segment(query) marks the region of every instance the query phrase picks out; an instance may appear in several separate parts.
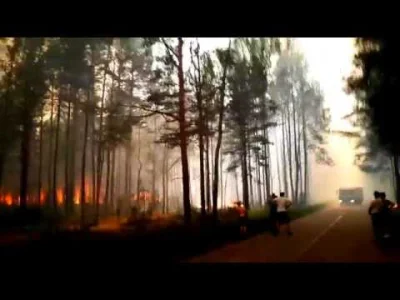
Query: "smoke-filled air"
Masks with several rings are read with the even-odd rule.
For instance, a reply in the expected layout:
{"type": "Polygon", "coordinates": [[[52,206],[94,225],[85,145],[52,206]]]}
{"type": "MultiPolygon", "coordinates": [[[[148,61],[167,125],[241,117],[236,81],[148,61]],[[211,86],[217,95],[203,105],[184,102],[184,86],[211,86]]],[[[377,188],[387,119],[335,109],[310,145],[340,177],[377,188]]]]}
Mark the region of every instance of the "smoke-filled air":
{"type": "MultiPolygon", "coordinates": [[[[224,224],[240,222],[240,236],[265,230],[251,225],[268,219],[274,199],[289,199],[293,215],[318,214],[332,206],[345,202],[349,194],[352,202],[369,203],[375,191],[384,191],[388,199],[395,199],[396,173],[393,157],[362,115],[365,111],[355,78],[361,74],[357,54],[360,49],[360,39],[348,38],[56,38],[2,38],[0,42],[0,187],[1,225],[10,228],[35,224],[65,232],[118,232],[155,232],[171,225],[192,227],[197,224],[214,232],[222,232],[224,224]],[[248,221],[245,226],[241,219],[244,215],[248,221]]],[[[192,251],[184,257],[199,255],[192,251]]]]}

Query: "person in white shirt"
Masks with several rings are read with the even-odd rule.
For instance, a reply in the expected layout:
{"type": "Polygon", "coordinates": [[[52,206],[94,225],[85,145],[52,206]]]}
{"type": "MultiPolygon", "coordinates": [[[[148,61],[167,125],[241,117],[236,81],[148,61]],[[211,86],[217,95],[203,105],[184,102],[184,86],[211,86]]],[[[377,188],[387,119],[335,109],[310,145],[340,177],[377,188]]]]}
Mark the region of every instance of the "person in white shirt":
{"type": "Polygon", "coordinates": [[[290,218],[288,214],[288,210],[291,205],[292,205],[292,201],[285,197],[285,193],[281,192],[279,197],[274,200],[276,202],[277,208],[277,217],[279,229],[280,232],[281,227],[286,226],[288,235],[293,235],[293,232],[291,231],[290,222],[290,218]]]}

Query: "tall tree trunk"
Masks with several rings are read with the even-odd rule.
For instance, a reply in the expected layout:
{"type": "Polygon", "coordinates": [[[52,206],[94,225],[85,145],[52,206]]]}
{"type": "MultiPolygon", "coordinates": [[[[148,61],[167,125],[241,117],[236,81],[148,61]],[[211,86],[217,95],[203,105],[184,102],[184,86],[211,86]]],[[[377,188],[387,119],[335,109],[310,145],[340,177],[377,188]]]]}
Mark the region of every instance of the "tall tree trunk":
{"type": "Polygon", "coordinates": [[[111,165],[111,150],[108,148],[107,147],[106,154],[107,152],[106,161],[106,183],[104,195],[104,210],[106,214],[108,213],[109,209],[109,197],[110,183],[111,165]]]}
{"type": "Polygon", "coordinates": [[[61,100],[63,93],[62,89],[60,89],[60,90],[57,107],[56,131],[55,136],[55,146],[54,153],[53,174],[53,186],[52,190],[53,194],[52,200],[53,198],[53,208],[56,212],[57,210],[57,204],[58,206],[57,199],[57,174],[58,159],[59,139],[60,126],[61,110],[61,100]]]}
{"type": "Polygon", "coordinates": [[[116,155],[116,149],[114,148],[112,149],[111,162],[110,187],[110,199],[111,207],[112,207],[114,211],[116,207],[115,194],[115,173],[116,155]]]}
{"type": "Polygon", "coordinates": [[[67,114],[66,135],[65,140],[66,144],[65,151],[65,163],[64,176],[65,184],[64,193],[64,197],[65,213],[68,217],[71,213],[71,201],[73,204],[73,194],[70,194],[70,187],[69,189],[70,182],[69,173],[70,165],[69,167],[70,147],[70,129],[71,123],[70,125],[71,113],[71,104],[70,93],[68,93],[68,103],[67,114]]]}
{"type": "MultiPolygon", "coordinates": [[[[89,126],[89,116],[87,111],[86,110],[84,114],[85,120],[84,130],[83,143],[82,157],[81,176],[81,183],[80,194],[81,216],[81,229],[85,229],[85,206],[86,192],[85,188],[86,188],[85,184],[86,166],[86,156],[87,142],[89,126]]],[[[90,98],[90,92],[88,92],[88,102],[90,98]]]]}
{"type": "Polygon", "coordinates": [[[219,153],[220,158],[219,159],[219,188],[218,188],[220,192],[221,204],[221,208],[224,208],[224,185],[223,185],[224,183],[223,178],[224,180],[223,171],[223,160],[222,155],[223,154],[219,153]]]}
{"type": "Polygon", "coordinates": [[[277,166],[278,184],[278,188],[280,192],[282,188],[281,174],[280,169],[281,169],[280,165],[280,161],[279,152],[280,152],[278,140],[277,134],[277,130],[275,130],[275,134],[276,152],[276,162],[277,166]]]}
{"type": "Polygon", "coordinates": [[[50,112],[50,120],[49,137],[49,141],[48,160],[48,168],[47,172],[48,180],[48,190],[47,197],[48,205],[51,206],[53,201],[52,198],[53,195],[52,190],[52,175],[53,145],[53,121],[54,101],[54,92],[52,88],[51,87],[51,91],[50,112]]]}
{"type": "Polygon", "coordinates": [[[164,145],[162,171],[162,196],[163,200],[162,205],[162,213],[165,214],[166,212],[166,183],[167,185],[166,178],[166,173],[168,170],[167,165],[167,161],[168,149],[166,145],[164,145]]]}
{"type": "Polygon", "coordinates": [[[101,102],[99,116],[99,130],[98,137],[97,160],[97,182],[95,200],[95,219],[96,225],[99,220],[100,197],[101,185],[102,181],[103,163],[104,159],[103,142],[104,144],[103,137],[103,113],[105,104],[105,100],[106,78],[107,78],[106,74],[108,62],[110,60],[111,50],[109,45],[108,49],[107,62],[104,63],[103,79],[102,86],[101,102]]]}
{"type": "Polygon", "coordinates": [[[77,172],[76,164],[77,166],[76,157],[76,152],[77,134],[78,136],[77,130],[78,126],[79,116],[78,100],[76,92],[72,93],[73,101],[73,106],[71,134],[70,138],[71,140],[70,152],[71,154],[71,159],[69,163],[69,168],[70,176],[68,186],[69,191],[69,195],[71,195],[70,211],[72,214],[75,206],[75,198],[74,200],[75,194],[76,178],[76,170],[77,172]]]}
{"type": "Polygon", "coordinates": [[[187,148],[187,135],[186,131],[187,127],[186,116],[186,101],[184,85],[183,60],[183,55],[182,51],[183,47],[183,39],[178,37],[178,71],[179,93],[179,119],[180,141],[182,172],[183,198],[184,216],[185,224],[188,225],[191,223],[191,214],[190,191],[190,181],[189,166],[187,148]]]}
{"type": "Polygon", "coordinates": [[[287,170],[288,170],[287,166],[286,149],[287,149],[286,144],[286,140],[285,123],[282,116],[282,119],[282,143],[282,161],[283,177],[283,181],[284,191],[287,197],[288,195],[288,188],[289,190],[288,177],[287,170]]]}
{"type": "Polygon", "coordinates": [[[169,172],[170,170],[168,157],[167,156],[166,165],[166,170],[167,170],[165,175],[166,175],[165,179],[166,183],[166,192],[165,190],[166,197],[165,210],[168,215],[169,211],[169,172]]]}
{"type": "Polygon", "coordinates": [[[294,199],[294,203],[298,203],[299,189],[299,179],[300,167],[299,163],[298,142],[298,130],[296,114],[295,100],[293,96],[292,97],[292,104],[293,110],[292,114],[293,122],[293,129],[294,149],[295,170],[295,190],[294,199]]]}
{"type": "Polygon", "coordinates": [[[288,106],[287,111],[287,116],[288,120],[287,125],[288,125],[287,140],[288,158],[289,170],[289,178],[290,182],[291,198],[292,196],[294,203],[295,201],[294,183],[293,174],[293,170],[292,151],[292,137],[291,122],[290,113],[290,109],[288,106]]]}
{"type": "MultiPolygon", "coordinates": [[[[96,196],[96,188],[97,184],[96,179],[96,149],[96,137],[95,139],[96,133],[95,127],[96,117],[95,112],[94,110],[91,114],[91,152],[90,150],[91,156],[91,163],[92,171],[91,169],[92,181],[91,192],[90,197],[92,204],[96,211],[96,205],[97,201],[96,196]]],[[[95,213],[94,220],[96,223],[96,215],[95,213]]]]}
{"type": "Polygon", "coordinates": [[[251,205],[254,205],[254,197],[253,180],[252,171],[251,158],[251,154],[250,145],[247,145],[247,152],[248,158],[247,156],[248,168],[248,173],[249,191],[250,201],[251,205]]]}
{"type": "MultiPolygon", "coordinates": [[[[234,175],[235,181],[236,195],[236,199],[238,202],[240,198],[239,193],[240,195],[239,190],[239,183],[238,178],[237,171],[235,168],[234,175]]],[[[243,165],[243,162],[242,163],[243,165]]]]}
{"type": "MultiPolygon", "coordinates": [[[[272,190],[273,192],[274,187],[273,183],[273,179],[271,170],[272,162],[270,151],[270,144],[267,144],[267,151],[268,169],[269,181],[269,186],[270,194],[272,190]]],[[[268,128],[267,130],[267,135],[268,133],[268,128]]]]}
{"type": "Polygon", "coordinates": [[[246,137],[244,133],[242,133],[242,138],[241,136],[242,142],[242,147],[243,151],[242,158],[242,162],[241,166],[242,172],[242,192],[243,202],[246,209],[247,210],[249,210],[250,206],[249,199],[249,187],[248,183],[249,183],[248,177],[248,173],[247,152],[246,137]]]}
{"type": "MultiPolygon", "coordinates": [[[[156,167],[157,163],[156,156],[156,145],[157,144],[153,143],[153,151],[152,160],[153,165],[152,176],[152,192],[151,199],[152,203],[155,203],[156,197],[156,178],[157,180],[156,171],[156,167]]],[[[157,130],[156,132],[157,124],[157,120],[155,116],[154,119],[154,140],[158,139],[157,138],[157,130]]]]}
{"type": "Polygon", "coordinates": [[[31,138],[30,140],[33,125],[31,121],[29,116],[30,112],[26,112],[26,116],[22,128],[20,159],[21,166],[20,181],[20,207],[25,210],[27,205],[28,189],[28,178],[29,174],[30,154],[30,146],[31,138]]]}
{"type": "Polygon", "coordinates": [[[298,149],[297,151],[298,155],[298,159],[297,157],[299,168],[298,167],[299,189],[299,199],[302,203],[304,200],[303,201],[304,194],[303,175],[303,171],[304,167],[302,163],[302,133],[299,122],[300,120],[299,118],[298,120],[298,149]]]}
{"type": "Polygon", "coordinates": [[[206,206],[205,183],[205,178],[204,153],[205,149],[204,145],[205,131],[205,123],[203,98],[202,89],[203,81],[201,72],[200,51],[199,47],[194,54],[196,59],[196,63],[194,60],[193,53],[191,58],[194,69],[194,78],[196,93],[196,100],[197,108],[199,115],[198,122],[199,132],[198,130],[199,150],[199,156],[200,178],[200,193],[201,215],[203,219],[206,214],[206,206]]]}
{"type": "Polygon", "coordinates": [[[38,177],[38,205],[41,205],[42,186],[42,171],[43,151],[43,119],[44,111],[43,113],[44,107],[45,106],[42,106],[40,116],[40,128],[39,147],[39,158],[38,177]]]}
{"type": "MultiPolygon", "coordinates": [[[[270,165],[269,154],[267,149],[268,145],[264,143],[263,148],[263,155],[265,159],[265,168],[264,166],[265,178],[266,190],[267,198],[271,195],[270,175],[270,165]]],[[[267,130],[264,125],[263,131],[263,135],[266,140],[269,141],[268,131],[267,130]]],[[[265,199],[266,202],[268,200],[266,199],[265,199]]]]}
{"type": "MultiPolygon", "coordinates": [[[[228,174],[226,174],[225,178],[223,179],[225,179],[223,191],[224,196],[223,198],[224,208],[226,208],[226,191],[228,178],[228,174]]],[[[238,190],[238,187],[235,188],[238,190]]]]}
{"type": "Polygon", "coordinates": [[[397,204],[400,204],[400,180],[399,163],[399,157],[398,155],[394,155],[393,158],[394,169],[396,188],[396,200],[397,204]]]}
{"type": "MultiPolygon", "coordinates": [[[[218,116],[217,139],[217,144],[215,150],[214,172],[213,189],[212,193],[213,197],[213,214],[215,221],[218,217],[218,211],[217,207],[218,201],[217,202],[218,192],[218,188],[219,174],[220,170],[218,169],[219,165],[218,159],[220,159],[220,151],[222,143],[223,131],[223,117],[225,110],[225,99],[226,81],[229,55],[227,53],[225,60],[222,77],[220,90],[220,94],[218,106],[219,113],[218,116]]],[[[222,166],[221,167],[221,183],[222,181],[222,166]]],[[[229,42],[228,52],[230,49],[231,43],[229,42]]],[[[222,187],[221,189],[221,199],[223,194],[222,187]]],[[[222,158],[220,163],[222,164],[222,158]]]]}
{"type": "Polygon", "coordinates": [[[258,200],[259,207],[262,207],[262,195],[261,178],[261,169],[259,153],[257,153],[256,159],[257,159],[256,163],[257,172],[256,176],[258,191],[257,190],[258,196],[258,200]]]}
{"type": "MultiPolygon", "coordinates": [[[[141,129],[139,125],[138,132],[138,140],[137,144],[138,150],[138,168],[137,175],[136,198],[139,203],[139,198],[141,187],[141,172],[142,168],[141,155],[141,129]]],[[[144,201],[144,209],[146,205],[146,204],[144,201]]]]}
{"type": "MultiPolygon", "coordinates": [[[[209,159],[210,151],[210,138],[208,135],[205,137],[206,141],[206,185],[206,196],[207,212],[210,212],[211,210],[211,198],[210,179],[210,157],[209,159]]],[[[207,120],[207,128],[209,128],[209,125],[207,120]]]]}
{"type": "Polygon", "coordinates": [[[303,140],[303,144],[304,164],[304,199],[305,203],[307,203],[309,196],[308,176],[309,176],[308,169],[308,142],[307,131],[305,115],[305,109],[303,106],[302,111],[302,122],[303,140]]]}

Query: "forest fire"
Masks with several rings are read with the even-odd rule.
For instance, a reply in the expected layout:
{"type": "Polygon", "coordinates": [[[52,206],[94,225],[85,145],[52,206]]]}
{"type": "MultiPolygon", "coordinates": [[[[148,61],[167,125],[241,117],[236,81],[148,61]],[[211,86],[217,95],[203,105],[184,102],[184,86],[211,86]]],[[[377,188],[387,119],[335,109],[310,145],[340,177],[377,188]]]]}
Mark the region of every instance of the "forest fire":
{"type": "MultiPolygon", "coordinates": [[[[13,205],[19,205],[20,201],[19,195],[14,194],[10,192],[6,192],[4,193],[0,193],[0,205],[12,206],[13,205]]],[[[38,202],[38,196],[33,193],[28,196],[27,203],[30,205],[34,205],[40,203],[41,206],[45,205],[46,201],[48,200],[50,196],[48,191],[41,189],[38,202]]],[[[56,190],[56,199],[57,205],[62,206],[65,202],[65,187],[58,187],[56,190]]],[[[88,204],[92,202],[93,196],[93,188],[89,183],[85,183],[85,192],[86,198],[84,202],[88,204]]],[[[75,186],[74,190],[74,194],[73,201],[75,205],[79,205],[80,203],[81,192],[80,183],[75,186]]],[[[102,204],[104,200],[103,190],[101,188],[99,203],[102,204]]]]}

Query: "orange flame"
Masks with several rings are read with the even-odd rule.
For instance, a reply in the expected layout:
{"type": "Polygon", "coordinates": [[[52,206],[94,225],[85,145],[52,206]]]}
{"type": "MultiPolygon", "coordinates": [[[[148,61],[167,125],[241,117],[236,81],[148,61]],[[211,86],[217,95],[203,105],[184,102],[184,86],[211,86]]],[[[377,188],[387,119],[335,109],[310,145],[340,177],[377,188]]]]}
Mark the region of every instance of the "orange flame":
{"type": "Polygon", "coordinates": [[[56,196],[57,202],[59,205],[63,204],[64,200],[64,196],[63,189],[61,188],[57,188],[56,192],[56,196]]]}
{"type": "Polygon", "coordinates": [[[40,192],[40,196],[39,203],[40,205],[44,205],[45,201],[45,197],[46,195],[44,191],[42,189],[40,192]]]}
{"type": "Polygon", "coordinates": [[[13,203],[13,199],[11,194],[9,192],[7,195],[6,193],[4,200],[5,198],[5,204],[9,206],[11,206],[13,203]]]}

